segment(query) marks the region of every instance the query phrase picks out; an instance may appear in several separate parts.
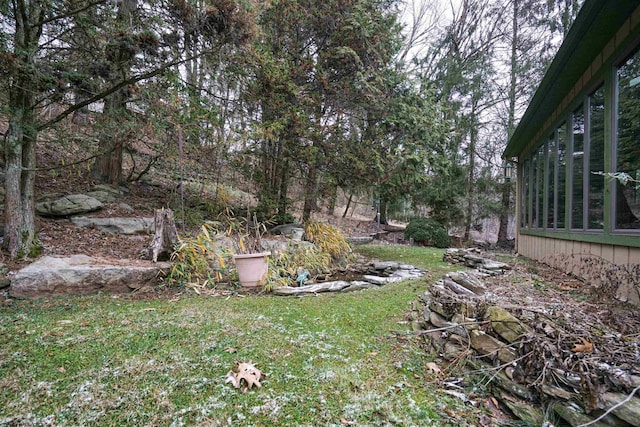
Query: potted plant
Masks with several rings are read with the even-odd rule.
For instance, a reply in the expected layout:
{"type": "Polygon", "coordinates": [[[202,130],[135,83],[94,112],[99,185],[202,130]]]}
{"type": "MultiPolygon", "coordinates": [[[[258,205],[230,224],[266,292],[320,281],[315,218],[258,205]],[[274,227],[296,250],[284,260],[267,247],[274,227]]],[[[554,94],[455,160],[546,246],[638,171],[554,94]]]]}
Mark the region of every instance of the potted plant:
{"type": "Polygon", "coordinates": [[[237,268],[239,281],[244,288],[255,288],[261,285],[268,271],[268,261],[267,257],[272,253],[269,251],[264,251],[262,244],[262,235],[266,230],[265,225],[258,222],[254,213],[253,218],[253,222],[249,221],[249,215],[243,228],[238,232],[234,241],[234,253],[233,258],[237,268]]]}

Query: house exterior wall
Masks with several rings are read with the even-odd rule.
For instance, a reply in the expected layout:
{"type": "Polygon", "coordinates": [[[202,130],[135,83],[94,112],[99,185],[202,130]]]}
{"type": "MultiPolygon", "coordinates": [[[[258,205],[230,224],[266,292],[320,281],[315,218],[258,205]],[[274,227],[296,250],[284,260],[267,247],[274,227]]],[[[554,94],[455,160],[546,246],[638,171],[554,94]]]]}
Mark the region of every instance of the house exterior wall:
{"type": "MultiPolygon", "coordinates": [[[[567,132],[565,136],[569,138],[571,115],[577,105],[581,105],[598,87],[604,87],[605,120],[604,125],[604,172],[615,172],[612,143],[615,138],[615,102],[616,91],[615,80],[616,66],[640,44],[640,7],[638,7],[619,28],[614,37],[610,39],[564,98],[549,115],[542,126],[536,132],[535,136],[518,155],[518,175],[516,205],[516,249],[519,254],[545,263],[580,278],[608,295],[614,295],[619,300],[640,306],[640,230],[616,230],[612,210],[615,202],[616,182],[606,182],[603,191],[603,227],[593,231],[585,224],[583,230],[572,229],[570,225],[571,207],[568,201],[562,205],[565,213],[564,226],[554,226],[547,223],[552,206],[548,196],[543,194],[544,208],[540,207],[539,215],[543,217],[544,225],[535,225],[529,213],[528,224],[523,225],[524,211],[533,202],[529,199],[523,202],[524,186],[524,161],[533,159],[542,145],[547,152],[546,141],[555,130],[566,123],[567,132]]],[[[567,140],[566,181],[559,185],[556,177],[556,187],[561,187],[566,198],[572,197],[572,190],[569,176],[572,172],[569,158],[571,146],[567,140]]],[[[549,178],[545,176],[543,185],[546,192],[549,178]]]]}
{"type": "Polygon", "coordinates": [[[518,254],[538,260],[563,272],[577,277],[603,295],[614,295],[618,300],[640,306],[640,248],[623,246],[555,239],[521,234],[518,238],[518,254]]]}

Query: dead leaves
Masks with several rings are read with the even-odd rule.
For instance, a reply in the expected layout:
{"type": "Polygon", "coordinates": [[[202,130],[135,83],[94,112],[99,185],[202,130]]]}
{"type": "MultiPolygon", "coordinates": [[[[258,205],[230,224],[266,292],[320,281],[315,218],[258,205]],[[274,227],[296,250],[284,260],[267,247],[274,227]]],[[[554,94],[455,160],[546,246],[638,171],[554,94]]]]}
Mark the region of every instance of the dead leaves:
{"type": "Polygon", "coordinates": [[[581,339],[583,343],[581,344],[576,344],[571,350],[572,352],[577,353],[589,353],[593,352],[593,343],[589,341],[584,338],[581,338],[581,339]]]}
{"type": "Polygon", "coordinates": [[[436,363],[432,362],[428,362],[426,365],[427,369],[429,369],[430,373],[435,374],[439,374],[442,372],[441,370],[436,363]]]}
{"type": "Polygon", "coordinates": [[[247,363],[237,363],[236,368],[237,372],[230,371],[227,373],[225,383],[231,383],[236,388],[242,388],[243,393],[245,393],[254,386],[261,387],[260,380],[267,376],[255,366],[251,360],[247,363]]]}

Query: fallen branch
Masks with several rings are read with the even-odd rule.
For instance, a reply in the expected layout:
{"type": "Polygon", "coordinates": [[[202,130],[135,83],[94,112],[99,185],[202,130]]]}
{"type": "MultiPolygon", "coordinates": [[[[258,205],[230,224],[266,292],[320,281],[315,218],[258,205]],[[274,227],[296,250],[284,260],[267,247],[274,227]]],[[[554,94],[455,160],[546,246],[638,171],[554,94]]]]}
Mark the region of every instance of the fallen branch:
{"type": "Polygon", "coordinates": [[[600,421],[610,414],[614,411],[630,401],[638,390],[640,390],[640,386],[638,386],[623,400],[610,408],[602,414],[597,418],[587,423],[580,425],[576,427],[587,427],[596,423],[600,421]]]}
{"type": "Polygon", "coordinates": [[[434,332],[447,331],[445,330],[453,329],[460,326],[481,325],[490,323],[490,321],[474,321],[472,322],[466,322],[458,323],[442,327],[425,330],[413,331],[396,331],[395,334],[400,335],[421,335],[430,333],[434,332]]]}

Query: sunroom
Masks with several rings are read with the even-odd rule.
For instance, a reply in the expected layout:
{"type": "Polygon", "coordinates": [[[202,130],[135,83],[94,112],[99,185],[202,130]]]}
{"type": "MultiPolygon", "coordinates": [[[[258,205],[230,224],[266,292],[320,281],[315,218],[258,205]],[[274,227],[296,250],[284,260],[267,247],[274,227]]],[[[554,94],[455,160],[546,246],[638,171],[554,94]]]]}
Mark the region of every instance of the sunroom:
{"type": "Polygon", "coordinates": [[[611,1],[587,0],[584,5],[512,136],[504,153],[506,160],[517,162],[517,226],[516,247],[519,254],[539,260],[578,276],[613,293],[621,300],[640,305],[640,2],[627,0],[611,1]]]}

